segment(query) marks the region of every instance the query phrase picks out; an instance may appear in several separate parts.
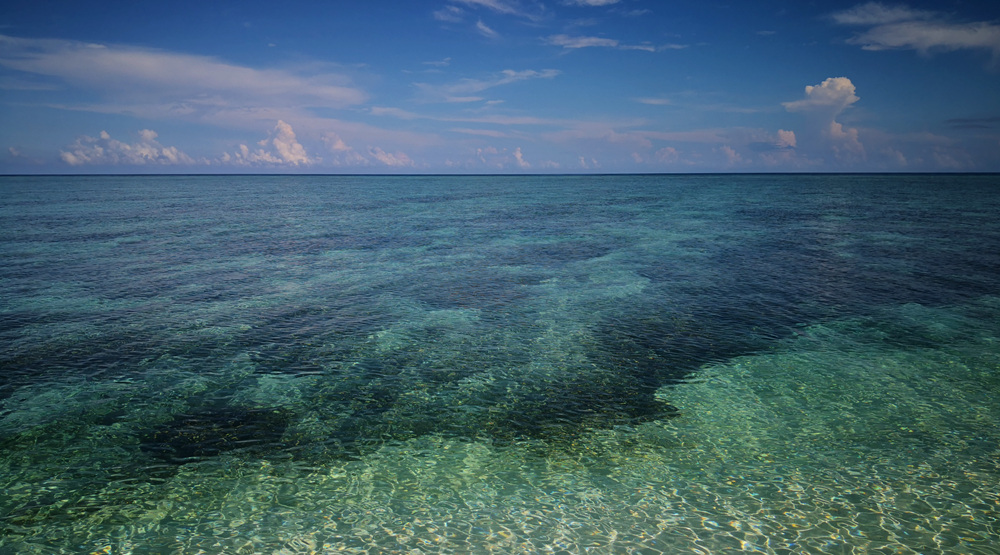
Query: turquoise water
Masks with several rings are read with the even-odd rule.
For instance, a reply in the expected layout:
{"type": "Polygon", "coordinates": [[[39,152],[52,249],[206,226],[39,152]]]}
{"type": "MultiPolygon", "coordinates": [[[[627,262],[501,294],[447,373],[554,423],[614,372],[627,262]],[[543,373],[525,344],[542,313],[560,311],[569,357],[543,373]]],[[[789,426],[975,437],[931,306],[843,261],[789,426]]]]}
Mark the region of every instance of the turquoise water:
{"type": "Polygon", "coordinates": [[[0,553],[727,553],[995,553],[1000,533],[1000,187],[998,176],[727,175],[723,176],[423,177],[207,176],[0,177],[0,553]]]}

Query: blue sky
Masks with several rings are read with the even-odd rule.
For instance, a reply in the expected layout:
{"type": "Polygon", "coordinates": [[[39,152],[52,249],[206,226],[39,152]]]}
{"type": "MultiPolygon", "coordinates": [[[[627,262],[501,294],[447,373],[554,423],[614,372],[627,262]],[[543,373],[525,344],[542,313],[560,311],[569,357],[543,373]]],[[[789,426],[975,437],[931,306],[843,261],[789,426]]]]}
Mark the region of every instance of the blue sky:
{"type": "Polygon", "coordinates": [[[632,0],[529,0],[145,2],[12,1],[0,8],[0,173],[242,173],[477,173],[907,171],[1000,171],[1000,6],[994,2],[691,2],[632,0]]]}

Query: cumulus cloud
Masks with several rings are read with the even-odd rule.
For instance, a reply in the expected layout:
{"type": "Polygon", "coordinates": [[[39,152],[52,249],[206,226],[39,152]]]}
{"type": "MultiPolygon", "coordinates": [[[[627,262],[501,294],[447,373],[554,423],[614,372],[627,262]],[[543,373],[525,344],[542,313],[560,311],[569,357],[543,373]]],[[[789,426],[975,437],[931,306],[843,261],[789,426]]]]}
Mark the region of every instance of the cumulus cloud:
{"type": "Polygon", "coordinates": [[[957,22],[940,13],[913,9],[906,6],[889,6],[876,2],[870,2],[831,15],[832,19],[839,24],[870,27],[868,29],[848,39],[848,43],[858,45],[867,50],[910,49],[926,54],[933,51],[978,50],[990,51],[995,61],[1000,59],[1000,26],[992,22],[957,22]]]}
{"type": "MultiPolygon", "coordinates": [[[[516,169],[527,169],[533,167],[531,163],[525,159],[521,147],[516,147],[513,151],[506,148],[500,148],[491,145],[476,148],[474,158],[467,161],[464,166],[471,168],[480,168],[484,167],[497,170],[516,169]]],[[[540,165],[545,168],[552,168],[550,162],[544,162],[540,165]]]]}
{"type": "Polygon", "coordinates": [[[679,153],[676,148],[672,147],[664,147],[656,151],[655,156],[656,160],[660,162],[669,163],[676,162],[679,158],[679,153]]]}
{"type": "Polygon", "coordinates": [[[744,160],[741,154],[739,153],[729,145],[723,145],[719,150],[725,155],[728,166],[732,166],[742,164],[744,160]]]}
{"type": "Polygon", "coordinates": [[[329,151],[329,158],[324,158],[324,162],[337,167],[368,167],[381,165],[395,168],[406,167],[416,167],[417,163],[403,151],[389,152],[380,147],[369,146],[363,153],[358,151],[348,144],[340,135],[332,131],[328,131],[321,134],[321,139],[329,151]]]}
{"type": "Polygon", "coordinates": [[[226,152],[220,160],[223,164],[290,166],[309,165],[320,160],[310,158],[302,144],[298,142],[297,138],[291,126],[283,121],[279,120],[268,138],[262,140],[257,143],[257,148],[253,149],[244,144],[240,144],[237,151],[231,154],[226,152]]]}
{"type": "Polygon", "coordinates": [[[531,167],[531,164],[524,160],[522,152],[520,147],[517,147],[514,152],[513,155],[519,168],[526,169],[531,167]]]}
{"type": "Polygon", "coordinates": [[[139,140],[130,144],[113,139],[107,131],[102,131],[98,137],[80,136],[70,145],[60,152],[60,159],[71,166],[94,165],[190,165],[196,163],[194,159],[173,146],[164,146],[157,141],[158,134],[153,130],[145,129],[138,132],[139,140]]]}
{"type": "Polygon", "coordinates": [[[827,78],[819,85],[805,87],[805,98],[797,101],[782,103],[788,111],[797,112],[804,112],[816,110],[828,111],[838,113],[860,99],[855,93],[855,85],[845,77],[827,78]]]}
{"type": "Polygon", "coordinates": [[[797,143],[796,137],[794,131],[789,131],[778,129],[778,139],[777,146],[784,148],[795,148],[797,143]]]}
{"type": "MultiPolygon", "coordinates": [[[[848,107],[859,100],[854,84],[847,77],[836,77],[827,79],[817,85],[805,87],[805,98],[782,104],[788,111],[801,113],[806,117],[807,127],[804,132],[807,137],[807,147],[814,149],[813,153],[824,157],[828,151],[837,159],[843,162],[857,161],[865,158],[865,150],[859,139],[857,129],[845,127],[835,119],[848,107]]],[[[778,132],[782,141],[796,141],[791,146],[798,146],[799,141],[797,137],[789,132],[778,132]]]]}

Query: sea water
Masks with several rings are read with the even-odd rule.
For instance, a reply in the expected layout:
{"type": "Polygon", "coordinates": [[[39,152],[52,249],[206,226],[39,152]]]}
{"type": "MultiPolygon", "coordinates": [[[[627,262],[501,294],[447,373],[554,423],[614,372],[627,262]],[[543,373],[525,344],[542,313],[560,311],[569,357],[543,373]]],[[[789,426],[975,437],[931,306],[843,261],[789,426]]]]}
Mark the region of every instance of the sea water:
{"type": "Polygon", "coordinates": [[[620,553],[995,553],[1000,539],[1000,182],[996,175],[717,175],[713,176],[123,176],[0,177],[0,553],[620,553]]]}

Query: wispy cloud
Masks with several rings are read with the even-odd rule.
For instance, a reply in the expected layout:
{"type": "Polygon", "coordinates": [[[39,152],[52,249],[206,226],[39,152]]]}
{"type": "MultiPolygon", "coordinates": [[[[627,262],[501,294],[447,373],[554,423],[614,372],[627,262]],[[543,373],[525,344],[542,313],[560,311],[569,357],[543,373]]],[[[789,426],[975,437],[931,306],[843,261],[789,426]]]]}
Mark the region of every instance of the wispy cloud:
{"type": "Polygon", "coordinates": [[[500,37],[499,33],[494,30],[483,23],[482,20],[478,20],[476,26],[477,31],[484,36],[492,39],[500,37]]]}
{"type": "Polygon", "coordinates": [[[562,47],[565,49],[575,49],[595,47],[608,48],[613,48],[623,50],[638,50],[652,52],[674,49],[683,49],[687,47],[686,45],[676,44],[669,44],[657,46],[650,44],[625,44],[618,40],[609,38],[589,36],[572,36],[564,34],[550,35],[544,40],[548,44],[562,47]]]}
{"type": "Polygon", "coordinates": [[[878,2],[869,2],[830,15],[837,23],[853,25],[881,25],[899,22],[935,18],[935,12],[913,9],[903,5],[893,6],[887,6],[878,2]]]}
{"type": "Polygon", "coordinates": [[[500,14],[514,16],[534,21],[540,20],[543,15],[543,8],[540,4],[529,8],[524,7],[522,3],[510,0],[452,0],[452,4],[460,4],[468,6],[472,8],[484,8],[500,14]]]}
{"type": "Polygon", "coordinates": [[[593,47],[617,47],[620,43],[618,40],[598,37],[578,36],[577,37],[561,34],[548,37],[547,42],[550,44],[570,49],[593,47]]]}
{"type": "Polygon", "coordinates": [[[462,128],[453,128],[449,130],[452,132],[466,134],[470,135],[485,136],[497,138],[502,138],[507,137],[507,134],[500,131],[484,129],[462,128]]]}
{"type": "Polygon", "coordinates": [[[933,51],[978,50],[991,51],[994,61],[1000,60],[1000,25],[992,22],[957,22],[940,13],[913,9],[906,6],[889,6],[876,2],[870,2],[850,9],[832,14],[832,19],[839,24],[870,27],[847,40],[849,44],[858,45],[867,50],[910,49],[926,54],[933,51]]]}
{"type": "Polygon", "coordinates": [[[476,116],[463,116],[459,115],[447,116],[421,114],[393,107],[374,107],[369,111],[374,116],[388,116],[408,120],[421,119],[426,120],[459,123],[467,123],[510,126],[561,126],[571,124],[573,120],[563,120],[551,118],[543,118],[532,116],[514,116],[497,114],[476,116]]]}
{"type": "Polygon", "coordinates": [[[464,10],[456,6],[450,5],[438,10],[434,11],[433,15],[436,20],[451,23],[458,23],[463,21],[464,10]]]}
{"type": "Polygon", "coordinates": [[[449,66],[451,62],[452,57],[448,57],[441,60],[423,62],[423,65],[426,65],[440,68],[449,66]]]}
{"type": "Polygon", "coordinates": [[[55,79],[93,92],[116,105],[157,105],[163,110],[170,106],[176,116],[179,110],[190,113],[236,107],[272,106],[289,107],[302,105],[335,108],[359,104],[367,98],[363,90],[344,84],[344,77],[330,74],[299,74],[280,69],[257,69],[225,62],[216,58],[120,45],[93,44],[67,40],[18,38],[0,35],[0,65],[14,70],[55,79]]]}
{"type": "Polygon", "coordinates": [[[476,94],[492,88],[526,80],[539,79],[552,79],[561,73],[556,69],[533,70],[524,70],[518,71],[507,69],[487,79],[463,79],[457,82],[435,85],[424,83],[415,84],[426,96],[432,100],[450,102],[465,102],[483,100],[476,94]]]}
{"type": "Polygon", "coordinates": [[[662,106],[666,105],[670,105],[673,103],[670,99],[659,97],[644,97],[642,98],[636,98],[635,101],[643,104],[652,105],[662,106]]]}
{"type": "Polygon", "coordinates": [[[602,6],[616,4],[621,0],[567,0],[563,3],[570,5],[591,6],[602,6]]]}

